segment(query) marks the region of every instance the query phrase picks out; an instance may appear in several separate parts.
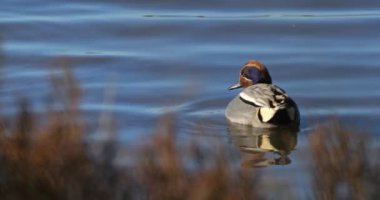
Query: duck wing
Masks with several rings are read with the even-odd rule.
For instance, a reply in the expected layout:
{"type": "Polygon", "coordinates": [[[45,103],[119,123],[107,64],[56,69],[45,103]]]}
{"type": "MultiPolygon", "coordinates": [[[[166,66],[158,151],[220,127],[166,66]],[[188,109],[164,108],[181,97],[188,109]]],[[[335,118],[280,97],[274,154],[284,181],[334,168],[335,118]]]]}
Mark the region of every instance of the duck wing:
{"type": "Polygon", "coordinates": [[[279,87],[275,85],[269,84],[255,84],[243,90],[239,95],[240,99],[246,103],[259,108],[259,116],[263,122],[267,122],[271,120],[278,111],[284,109],[288,109],[289,116],[294,116],[294,112],[297,112],[293,108],[289,108],[289,104],[288,103],[290,99],[284,90],[279,87]]]}
{"type": "Polygon", "coordinates": [[[275,85],[269,84],[255,84],[245,89],[239,94],[240,98],[246,102],[258,107],[271,108],[275,109],[276,110],[281,109],[286,107],[286,102],[289,97],[288,96],[284,90],[279,87],[275,85]]]}

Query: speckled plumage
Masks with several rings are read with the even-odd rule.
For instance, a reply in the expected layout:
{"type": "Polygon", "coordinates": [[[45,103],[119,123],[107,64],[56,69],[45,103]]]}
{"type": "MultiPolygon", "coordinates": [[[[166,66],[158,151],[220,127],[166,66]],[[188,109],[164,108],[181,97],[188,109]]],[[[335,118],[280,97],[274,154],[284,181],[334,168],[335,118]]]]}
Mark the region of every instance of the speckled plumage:
{"type": "Polygon", "coordinates": [[[240,83],[230,88],[234,89],[240,87],[244,87],[243,91],[230,102],[226,108],[225,115],[230,122],[264,128],[271,128],[281,126],[294,126],[298,127],[300,122],[299,110],[296,104],[287,94],[284,90],[277,86],[273,85],[269,74],[264,65],[257,61],[250,61],[245,64],[241,71],[240,79],[240,83]],[[248,75],[242,73],[247,67],[254,67],[258,69],[256,74],[248,75]],[[261,80],[257,83],[253,82],[252,80],[261,80]]]}

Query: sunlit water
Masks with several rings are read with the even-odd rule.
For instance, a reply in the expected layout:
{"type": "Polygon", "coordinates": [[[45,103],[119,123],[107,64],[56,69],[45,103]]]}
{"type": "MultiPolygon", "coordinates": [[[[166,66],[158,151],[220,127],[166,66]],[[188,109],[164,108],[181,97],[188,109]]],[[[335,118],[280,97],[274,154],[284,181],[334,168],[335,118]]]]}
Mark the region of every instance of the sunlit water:
{"type": "MultiPolygon", "coordinates": [[[[0,9],[0,34],[3,40],[3,54],[5,58],[3,74],[5,81],[0,90],[3,113],[12,113],[19,97],[28,97],[36,111],[43,111],[47,97],[51,90],[49,75],[56,59],[63,56],[70,60],[83,91],[81,108],[91,119],[90,124],[97,125],[100,113],[111,111],[118,127],[118,140],[124,143],[135,143],[141,136],[152,133],[157,126],[157,121],[163,113],[171,112],[176,119],[180,137],[184,140],[194,136],[214,137],[233,145],[224,116],[224,107],[239,91],[228,91],[227,87],[237,81],[239,68],[249,59],[258,59],[267,65],[275,83],[283,88],[299,105],[302,121],[296,149],[291,156],[292,164],[284,166],[267,168],[268,177],[281,176],[285,170],[288,177],[300,177],[307,176],[303,170],[307,164],[301,151],[305,148],[308,131],[313,129],[313,122],[326,123],[334,117],[369,132],[377,139],[380,135],[380,92],[379,88],[380,62],[380,4],[375,2],[323,1],[316,3],[298,1],[250,3],[237,1],[233,4],[226,1],[194,2],[169,1],[97,2],[77,1],[69,3],[53,3],[49,1],[23,2],[3,0],[0,9]],[[113,98],[107,98],[107,91],[114,91],[113,98]]],[[[302,185],[303,178],[294,178],[298,185],[302,185]]]]}

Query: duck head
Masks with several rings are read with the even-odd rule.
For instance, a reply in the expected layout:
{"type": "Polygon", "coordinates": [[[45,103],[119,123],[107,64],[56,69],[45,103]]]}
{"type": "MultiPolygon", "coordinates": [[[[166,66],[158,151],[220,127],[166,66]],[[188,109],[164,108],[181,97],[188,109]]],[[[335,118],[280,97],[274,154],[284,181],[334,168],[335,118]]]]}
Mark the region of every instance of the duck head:
{"type": "Polygon", "coordinates": [[[244,64],[244,65],[240,71],[240,76],[239,83],[233,85],[229,87],[229,90],[231,90],[243,87],[244,88],[258,83],[262,83],[271,84],[272,82],[271,77],[269,73],[264,64],[263,64],[259,61],[255,60],[251,60],[244,64]]]}

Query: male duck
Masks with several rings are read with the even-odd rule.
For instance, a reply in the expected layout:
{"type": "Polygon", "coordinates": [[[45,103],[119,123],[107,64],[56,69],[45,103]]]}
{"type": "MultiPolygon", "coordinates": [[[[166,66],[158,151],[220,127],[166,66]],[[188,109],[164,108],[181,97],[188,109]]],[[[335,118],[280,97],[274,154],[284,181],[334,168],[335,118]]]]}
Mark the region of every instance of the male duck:
{"type": "Polygon", "coordinates": [[[300,121],[299,111],[295,102],[288,96],[284,90],[277,86],[272,84],[272,80],[266,67],[260,62],[255,60],[251,60],[244,65],[240,72],[240,82],[228,88],[231,90],[243,87],[243,91],[229,103],[226,109],[225,114],[226,117],[230,122],[247,125],[260,128],[272,128],[282,126],[293,126],[298,128],[300,121]]]}

